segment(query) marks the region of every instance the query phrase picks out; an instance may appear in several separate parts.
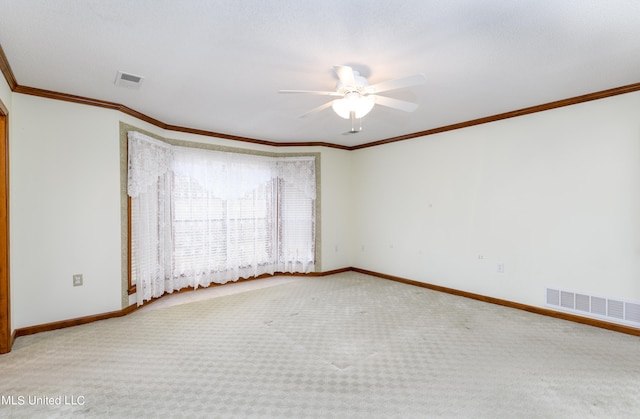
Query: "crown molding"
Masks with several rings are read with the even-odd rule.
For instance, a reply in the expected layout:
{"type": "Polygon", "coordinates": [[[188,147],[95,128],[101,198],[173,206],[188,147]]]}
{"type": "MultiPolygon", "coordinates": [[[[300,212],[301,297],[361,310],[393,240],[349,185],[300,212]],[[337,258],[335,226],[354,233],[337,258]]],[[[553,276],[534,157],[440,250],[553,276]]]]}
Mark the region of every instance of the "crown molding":
{"type": "Polygon", "coordinates": [[[120,104],[106,101],[42,89],[18,85],[13,89],[13,92],[86,105],[100,107],[119,111],[123,113],[166,130],[181,132],[242,142],[278,147],[322,146],[348,150],[351,148],[341,145],[323,142],[275,142],[227,134],[211,131],[197,129],[168,124],[120,104]]]}
{"type": "Polygon", "coordinates": [[[12,71],[10,65],[1,45],[0,46],[0,71],[4,76],[11,90],[14,91],[18,84],[12,71]]]}
{"type": "Polygon", "coordinates": [[[498,121],[545,111],[558,108],[610,97],[633,92],[640,91],[640,82],[623,86],[569,98],[512,111],[471,120],[409,134],[368,143],[356,146],[350,147],[350,150],[354,150],[386,144],[440,133],[498,121]]]}
{"type": "Polygon", "coordinates": [[[163,128],[167,125],[156,119],[136,111],[123,105],[117,103],[111,102],[58,92],[26,86],[18,85],[13,91],[17,93],[47,98],[57,100],[71,102],[86,105],[100,107],[119,111],[156,126],[163,128]]]}
{"type": "Polygon", "coordinates": [[[275,142],[180,126],[168,124],[120,104],[74,95],[36,88],[18,85],[12,90],[17,93],[25,94],[116,110],[166,130],[193,134],[241,142],[277,147],[295,147],[320,146],[352,151],[436,134],[517,117],[573,105],[633,92],[640,91],[640,82],[627,85],[525,108],[435,128],[354,146],[347,146],[325,142],[275,142]]]}
{"type": "Polygon", "coordinates": [[[277,147],[293,147],[316,146],[321,146],[346,150],[350,150],[351,147],[327,142],[276,142],[226,134],[210,131],[165,124],[165,129],[173,131],[182,132],[230,140],[277,147]]]}
{"type": "Polygon", "coordinates": [[[633,92],[640,91],[640,83],[636,83],[591,93],[516,110],[412,133],[353,146],[347,146],[325,142],[277,142],[246,137],[168,124],[132,109],[121,104],[37,88],[24,86],[18,84],[0,44],[0,69],[13,92],[31,95],[116,110],[166,130],[181,132],[242,142],[277,147],[295,147],[320,146],[351,151],[427,136],[526,115],[600,99],[633,92]]]}

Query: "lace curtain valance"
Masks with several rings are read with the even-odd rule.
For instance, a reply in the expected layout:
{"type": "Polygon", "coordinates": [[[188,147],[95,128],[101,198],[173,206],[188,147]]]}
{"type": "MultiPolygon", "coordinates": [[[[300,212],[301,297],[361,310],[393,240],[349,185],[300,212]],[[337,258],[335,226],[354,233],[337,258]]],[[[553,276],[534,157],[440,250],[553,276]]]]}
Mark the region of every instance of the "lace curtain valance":
{"type": "Polygon", "coordinates": [[[159,177],[167,173],[172,169],[173,159],[173,148],[167,144],[136,132],[128,132],[128,195],[132,197],[137,197],[141,193],[146,191],[157,182],[159,177]]]}
{"type": "Polygon", "coordinates": [[[315,170],[315,160],[314,156],[288,157],[272,157],[174,146],[133,131],[128,133],[129,145],[128,195],[134,197],[145,191],[156,182],[161,175],[172,172],[178,175],[187,176],[196,181],[209,192],[222,199],[230,199],[242,196],[259,186],[278,177],[290,185],[304,185],[301,191],[307,198],[315,198],[316,193],[315,170]]]}

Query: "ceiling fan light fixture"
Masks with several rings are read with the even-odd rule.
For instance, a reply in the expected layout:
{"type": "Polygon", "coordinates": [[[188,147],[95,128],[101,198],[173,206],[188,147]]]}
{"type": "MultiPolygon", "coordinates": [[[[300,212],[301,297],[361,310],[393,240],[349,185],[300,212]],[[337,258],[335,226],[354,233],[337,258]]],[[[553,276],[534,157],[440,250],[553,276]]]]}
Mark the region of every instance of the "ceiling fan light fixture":
{"type": "Polygon", "coordinates": [[[319,112],[331,107],[339,117],[353,121],[351,133],[359,132],[362,128],[356,129],[354,121],[359,120],[368,114],[376,104],[386,107],[408,112],[412,112],[417,108],[418,104],[392,98],[379,94],[394,90],[413,86],[425,83],[425,76],[422,74],[384,81],[370,86],[367,79],[351,67],[337,65],[333,67],[338,79],[335,91],[301,90],[280,90],[280,93],[302,93],[338,97],[299,116],[305,117],[312,113],[319,112]]]}
{"type": "Polygon", "coordinates": [[[368,114],[371,111],[375,104],[375,98],[371,96],[363,96],[356,92],[352,92],[345,95],[345,98],[336,100],[332,103],[332,108],[337,115],[345,119],[350,119],[352,111],[355,113],[355,118],[361,118],[368,114]]]}

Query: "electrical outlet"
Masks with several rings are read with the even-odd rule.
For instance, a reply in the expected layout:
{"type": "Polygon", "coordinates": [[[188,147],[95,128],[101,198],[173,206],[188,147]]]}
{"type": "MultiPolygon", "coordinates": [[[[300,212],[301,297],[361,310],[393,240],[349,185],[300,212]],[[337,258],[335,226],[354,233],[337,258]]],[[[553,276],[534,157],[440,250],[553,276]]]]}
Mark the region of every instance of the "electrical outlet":
{"type": "Polygon", "coordinates": [[[504,273],[505,271],[505,264],[503,263],[498,263],[497,266],[497,273],[504,273]]]}
{"type": "Polygon", "coordinates": [[[83,275],[81,274],[74,274],[73,277],[73,285],[74,287],[83,285],[83,275]]]}

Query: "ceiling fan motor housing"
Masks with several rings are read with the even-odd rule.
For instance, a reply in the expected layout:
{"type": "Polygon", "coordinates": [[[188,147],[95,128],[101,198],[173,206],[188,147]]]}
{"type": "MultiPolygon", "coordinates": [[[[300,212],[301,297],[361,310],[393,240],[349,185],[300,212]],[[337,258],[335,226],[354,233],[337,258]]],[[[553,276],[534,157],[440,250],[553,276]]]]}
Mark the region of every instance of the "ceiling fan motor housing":
{"type": "Polygon", "coordinates": [[[348,85],[344,83],[340,80],[338,80],[336,88],[337,92],[342,94],[346,96],[347,94],[352,93],[358,93],[361,95],[365,94],[365,88],[369,85],[367,79],[361,76],[358,71],[353,71],[354,85],[348,85]]]}

